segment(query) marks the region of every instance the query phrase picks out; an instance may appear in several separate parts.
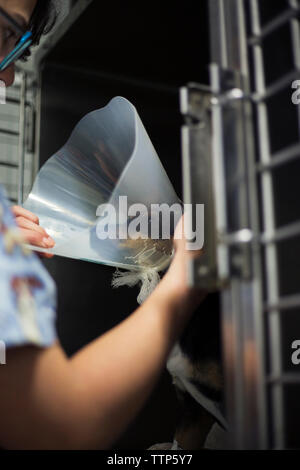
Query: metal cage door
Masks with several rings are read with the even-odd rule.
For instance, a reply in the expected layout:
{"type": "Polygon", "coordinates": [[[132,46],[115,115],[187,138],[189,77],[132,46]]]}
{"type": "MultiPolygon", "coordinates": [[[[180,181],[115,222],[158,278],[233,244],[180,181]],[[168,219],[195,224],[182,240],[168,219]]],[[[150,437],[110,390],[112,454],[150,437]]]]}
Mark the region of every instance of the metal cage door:
{"type": "Polygon", "coordinates": [[[205,203],[205,255],[201,260],[191,263],[190,276],[192,283],[211,289],[221,289],[223,342],[227,411],[232,447],[239,449],[267,449],[300,448],[300,442],[296,428],[300,413],[297,402],[300,381],[299,366],[291,360],[294,349],[300,342],[300,211],[296,202],[300,197],[296,174],[300,175],[299,106],[292,103],[292,94],[300,74],[300,45],[299,2],[295,0],[268,2],[264,0],[209,0],[211,51],[210,87],[205,89],[197,84],[190,84],[181,92],[181,109],[186,118],[182,139],[183,147],[185,203],[205,203]],[[285,45],[286,56],[274,67],[282,45],[285,45]]]}

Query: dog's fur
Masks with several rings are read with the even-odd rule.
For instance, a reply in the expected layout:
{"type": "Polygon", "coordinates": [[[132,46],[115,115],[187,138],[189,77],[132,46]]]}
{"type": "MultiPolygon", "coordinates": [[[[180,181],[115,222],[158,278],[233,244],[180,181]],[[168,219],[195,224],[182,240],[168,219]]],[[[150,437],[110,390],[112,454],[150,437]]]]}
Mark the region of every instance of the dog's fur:
{"type": "Polygon", "coordinates": [[[194,314],[175,349],[168,362],[168,368],[175,384],[180,408],[180,417],[176,431],[175,438],[180,448],[188,450],[201,449],[212,426],[217,420],[204,404],[190,394],[180,381],[180,376],[191,384],[207,399],[223,413],[223,382],[221,348],[220,311],[219,293],[209,294],[194,314]]]}

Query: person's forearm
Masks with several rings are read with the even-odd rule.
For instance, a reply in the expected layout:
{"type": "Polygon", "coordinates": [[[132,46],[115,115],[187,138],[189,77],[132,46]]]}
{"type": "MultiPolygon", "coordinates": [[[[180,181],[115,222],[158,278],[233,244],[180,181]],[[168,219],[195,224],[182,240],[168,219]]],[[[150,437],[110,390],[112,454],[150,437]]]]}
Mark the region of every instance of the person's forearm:
{"type": "Polygon", "coordinates": [[[122,323],[99,339],[95,341],[74,356],[71,361],[73,369],[82,382],[82,393],[87,402],[91,406],[91,410],[86,412],[87,417],[95,409],[99,410],[99,421],[89,419],[85,421],[86,430],[81,426],[81,432],[87,436],[92,436],[93,444],[107,447],[116,439],[141,408],[151,391],[165,363],[170,350],[188,318],[186,314],[183,318],[178,310],[177,298],[168,291],[169,283],[162,281],[154,293],[135,313],[122,323]]]}

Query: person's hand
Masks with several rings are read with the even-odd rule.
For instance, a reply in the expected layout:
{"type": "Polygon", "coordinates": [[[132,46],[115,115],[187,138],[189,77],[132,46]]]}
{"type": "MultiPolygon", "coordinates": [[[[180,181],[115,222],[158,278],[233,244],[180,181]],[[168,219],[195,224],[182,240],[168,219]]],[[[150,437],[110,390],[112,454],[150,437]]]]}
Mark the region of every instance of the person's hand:
{"type": "MultiPolygon", "coordinates": [[[[26,242],[34,246],[48,249],[54,247],[55,242],[39,224],[39,220],[37,216],[29,211],[19,206],[13,206],[12,211],[16,219],[16,222],[21,231],[26,242]]],[[[53,255],[45,253],[39,253],[40,256],[47,258],[51,258],[53,255]]]]}
{"type": "Polygon", "coordinates": [[[165,276],[169,289],[169,293],[182,311],[183,315],[188,315],[192,313],[201,302],[207,296],[207,292],[198,288],[195,288],[188,285],[187,274],[187,267],[189,259],[200,257],[204,250],[193,251],[186,248],[186,239],[184,235],[184,215],[180,220],[176,228],[174,236],[174,243],[175,253],[171,264],[165,276]]]}

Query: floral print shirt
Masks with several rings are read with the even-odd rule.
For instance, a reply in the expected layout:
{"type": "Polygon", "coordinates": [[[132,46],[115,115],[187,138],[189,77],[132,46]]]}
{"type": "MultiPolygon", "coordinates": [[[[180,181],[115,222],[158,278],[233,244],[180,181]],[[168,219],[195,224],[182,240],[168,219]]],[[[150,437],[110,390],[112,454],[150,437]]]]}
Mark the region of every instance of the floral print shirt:
{"type": "Polygon", "coordinates": [[[4,190],[0,184],[0,342],[7,347],[11,347],[32,344],[40,346],[50,346],[56,340],[55,323],[56,297],[56,290],[54,282],[40,261],[38,257],[22,244],[23,240],[10,209],[4,190]]]}

